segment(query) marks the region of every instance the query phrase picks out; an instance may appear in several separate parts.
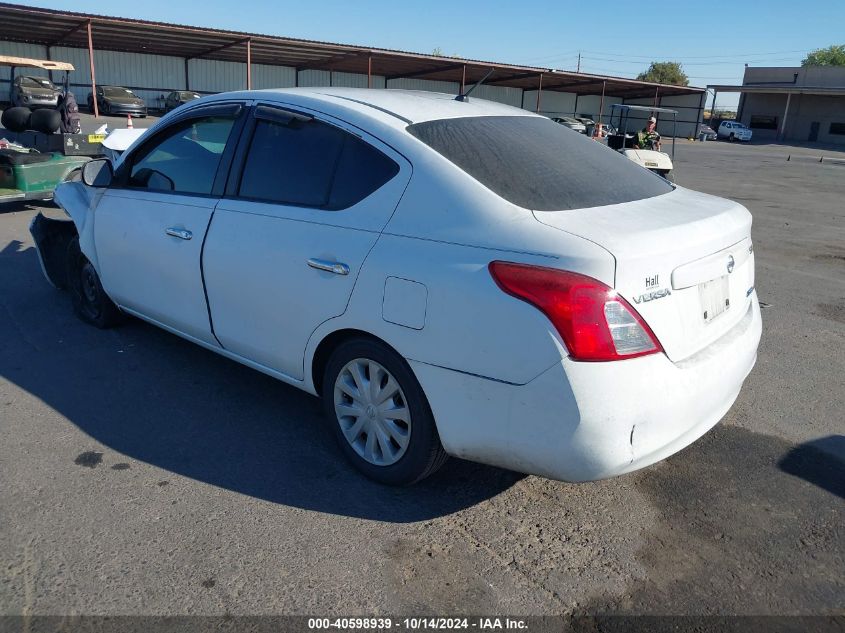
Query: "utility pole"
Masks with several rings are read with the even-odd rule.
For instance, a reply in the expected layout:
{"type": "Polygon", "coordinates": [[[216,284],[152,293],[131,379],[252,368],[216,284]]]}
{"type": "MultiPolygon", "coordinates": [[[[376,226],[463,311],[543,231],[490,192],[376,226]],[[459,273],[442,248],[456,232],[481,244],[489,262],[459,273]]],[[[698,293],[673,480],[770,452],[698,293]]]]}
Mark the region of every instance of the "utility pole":
{"type": "Polygon", "coordinates": [[[581,60],[581,52],[579,51],[578,55],[577,68],[576,72],[579,73],[580,73],[581,60]]]}

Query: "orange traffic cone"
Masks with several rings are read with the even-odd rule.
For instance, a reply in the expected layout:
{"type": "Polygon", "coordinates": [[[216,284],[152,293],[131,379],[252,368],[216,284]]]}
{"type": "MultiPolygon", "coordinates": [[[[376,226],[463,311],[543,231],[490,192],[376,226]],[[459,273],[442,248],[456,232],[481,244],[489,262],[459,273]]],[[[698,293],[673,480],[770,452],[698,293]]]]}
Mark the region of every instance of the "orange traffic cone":
{"type": "Polygon", "coordinates": [[[133,122],[132,124],[132,119],[130,114],[128,114],[127,117],[127,123],[126,128],[129,129],[134,129],[133,122]]]}

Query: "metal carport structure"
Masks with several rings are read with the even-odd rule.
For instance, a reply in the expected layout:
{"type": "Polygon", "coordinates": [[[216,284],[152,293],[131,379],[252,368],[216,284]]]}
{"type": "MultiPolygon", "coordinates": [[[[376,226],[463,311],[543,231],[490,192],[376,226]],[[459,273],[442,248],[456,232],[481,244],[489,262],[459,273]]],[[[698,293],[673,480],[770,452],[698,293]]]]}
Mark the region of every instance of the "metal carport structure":
{"type": "Polygon", "coordinates": [[[92,90],[96,87],[94,50],[169,56],[184,59],[185,89],[190,89],[190,60],[211,60],[245,63],[245,87],[252,88],[252,68],[254,64],[289,67],[297,70],[294,85],[299,85],[299,71],[320,70],[367,75],[367,87],[373,87],[373,76],[377,72],[387,80],[415,78],[436,81],[456,82],[462,88],[480,80],[493,70],[485,85],[507,87],[536,92],[535,110],[540,111],[543,92],[566,92],[577,95],[601,95],[602,111],[605,96],[626,99],[650,99],[657,106],[663,97],[699,94],[698,121],[703,109],[704,89],[644,82],[631,79],[485,61],[428,55],[378,48],[357,46],[89,14],[0,3],[0,40],[43,45],[49,59],[52,47],[87,48],[92,90]]]}

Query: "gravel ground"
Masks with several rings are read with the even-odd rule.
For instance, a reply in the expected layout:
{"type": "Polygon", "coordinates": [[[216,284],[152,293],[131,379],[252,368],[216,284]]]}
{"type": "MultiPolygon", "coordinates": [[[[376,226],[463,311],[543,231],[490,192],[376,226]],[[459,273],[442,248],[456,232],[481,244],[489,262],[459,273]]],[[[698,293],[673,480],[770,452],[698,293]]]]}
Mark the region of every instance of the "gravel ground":
{"type": "Polygon", "coordinates": [[[804,158],[823,152],[779,146],[679,143],[676,175],[680,184],[737,199],[753,212],[759,295],[764,305],[764,335],[757,365],[734,407],[717,428],[682,453],[643,471],[612,480],[572,485],[454,460],[432,478],[410,489],[387,489],[359,477],[342,459],[320,417],[318,400],[134,319],[114,331],[96,331],[73,318],[67,297],[43,281],[27,229],[36,207],[17,207],[0,212],[0,614],[438,614],[471,613],[550,614],[580,612],[670,614],[845,614],[845,422],[842,414],[845,395],[845,166],[804,158]]]}

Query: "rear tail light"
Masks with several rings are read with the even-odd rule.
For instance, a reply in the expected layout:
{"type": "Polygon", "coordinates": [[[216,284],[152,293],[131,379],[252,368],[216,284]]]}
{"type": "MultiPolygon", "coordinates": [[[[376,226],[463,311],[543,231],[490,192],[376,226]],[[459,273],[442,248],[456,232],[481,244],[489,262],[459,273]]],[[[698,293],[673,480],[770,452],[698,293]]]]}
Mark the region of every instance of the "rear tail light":
{"type": "Polygon", "coordinates": [[[612,289],[598,280],[580,274],[537,266],[498,261],[489,263],[490,274],[503,291],[536,307],[548,317],[562,338],[572,358],[579,361],[609,361],[633,358],[663,351],[659,342],[649,327],[632,307],[612,289]]]}

